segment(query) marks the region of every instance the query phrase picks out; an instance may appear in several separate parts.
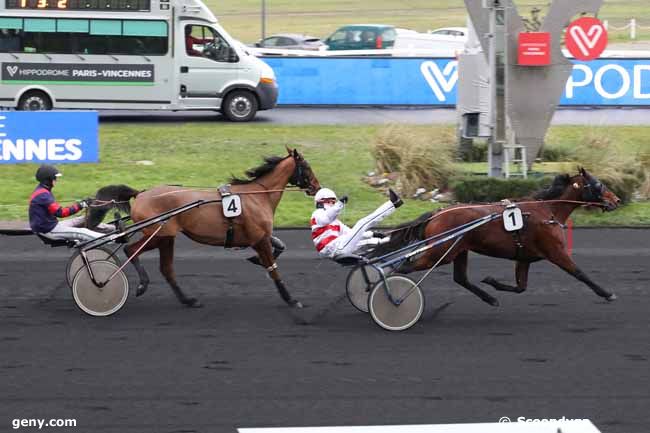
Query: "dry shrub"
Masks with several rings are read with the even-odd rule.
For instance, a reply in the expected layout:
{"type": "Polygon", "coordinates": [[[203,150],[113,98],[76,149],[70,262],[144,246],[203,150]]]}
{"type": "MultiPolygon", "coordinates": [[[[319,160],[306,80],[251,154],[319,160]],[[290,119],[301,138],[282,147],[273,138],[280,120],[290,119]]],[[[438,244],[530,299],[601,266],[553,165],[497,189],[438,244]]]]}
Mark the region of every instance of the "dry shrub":
{"type": "Polygon", "coordinates": [[[456,155],[455,137],[451,131],[442,131],[437,128],[417,128],[406,126],[387,126],[378,132],[371,146],[371,151],[376,162],[377,168],[381,173],[399,172],[396,184],[401,193],[411,194],[421,187],[430,190],[436,188],[445,189],[448,185],[448,180],[456,171],[455,161],[456,155]]]}
{"type": "Polygon", "coordinates": [[[574,153],[574,161],[586,169],[601,180],[616,194],[625,202],[629,202],[633,194],[641,184],[644,178],[642,165],[635,155],[625,154],[609,135],[605,134],[601,131],[592,131],[588,132],[576,147],[574,153]]]}
{"type": "Polygon", "coordinates": [[[639,152],[638,158],[637,158],[643,169],[644,179],[640,186],[638,190],[639,198],[643,200],[650,200],[650,150],[646,150],[639,152]]]}

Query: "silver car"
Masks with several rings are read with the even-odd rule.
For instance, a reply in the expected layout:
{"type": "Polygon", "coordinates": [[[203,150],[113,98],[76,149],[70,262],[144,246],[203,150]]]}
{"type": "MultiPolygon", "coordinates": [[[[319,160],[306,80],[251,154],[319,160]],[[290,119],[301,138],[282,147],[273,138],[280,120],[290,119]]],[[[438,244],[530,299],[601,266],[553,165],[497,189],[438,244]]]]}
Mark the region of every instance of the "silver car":
{"type": "Polygon", "coordinates": [[[316,51],[321,50],[324,45],[325,45],[319,38],[311,36],[299,34],[276,34],[261,40],[254,44],[255,47],[262,48],[285,49],[307,50],[316,51]]]}

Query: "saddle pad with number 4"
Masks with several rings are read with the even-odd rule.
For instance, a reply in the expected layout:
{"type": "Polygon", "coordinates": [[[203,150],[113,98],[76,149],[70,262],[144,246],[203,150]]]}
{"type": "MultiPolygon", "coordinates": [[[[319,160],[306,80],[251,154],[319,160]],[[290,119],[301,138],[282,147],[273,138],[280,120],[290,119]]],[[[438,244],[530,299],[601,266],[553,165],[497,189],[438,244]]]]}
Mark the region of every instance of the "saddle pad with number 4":
{"type": "Polygon", "coordinates": [[[222,208],[224,217],[229,218],[233,218],[241,215],[242,211],[241,199],[239,195],[232,194],[222,198],[222,208]]]}

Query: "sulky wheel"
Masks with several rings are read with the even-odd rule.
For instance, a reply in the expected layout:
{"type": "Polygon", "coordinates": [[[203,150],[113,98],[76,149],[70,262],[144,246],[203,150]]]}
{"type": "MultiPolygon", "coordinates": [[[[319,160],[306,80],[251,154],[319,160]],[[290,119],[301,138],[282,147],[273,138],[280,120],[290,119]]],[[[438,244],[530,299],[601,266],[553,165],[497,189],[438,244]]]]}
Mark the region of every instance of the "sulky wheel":
{"type": "Polygon", "coordinates": [[[375,285],[370,294],[368,302],[368,308],[371,316],[377,325],[389,331],[400,331],[408,329],[416,323],[422,315],[424,310],[424,297],[421,290],[414,281],[407,277],[402,275],[391,275],[380,281],[375,285]],[[395,303],[389,299],[387,292],[389,291],[395,303]]]}
{"type": "MultiPolygon", "coordinates": [[[[72,289],[73,280],[78,271],[85,266],[79,250],[77,250],[71,257],[68,262],[66,268],[66,279],[68,286],[72,289]]],[[[100,247],[86,252],[89,262],[100,260],[108,260],[119,266],[120,262],[116,255],[112,255],[112,251],[106,248],[100,247]]]]}
{"type": "Polygon", "coordinates": [[[381,278],[379,271],[375,267],[367,265],[361,265],[352,269],[348,275],[346,282],[346,291],[348,299],[353,306],[361,312],[368,313],[368,299],[370,292],[373,287],[381,278]]]}
{"type": "Polygon", "coordinates": [[[120,310],[127,300],[129,291],[129,284],[125,274],[121,271],[117,265],[109,261],[103,260],[93,262],[89,263],[96,281],[105,283],[104,287],[99,287],[92,281],[87,267],[83,267],[78,271],[73,280],[72,291],[74,299],[78,307],[87,314],[94,316],[108,316],[120,310]],[[113,274],[115,274],[113,278],[107,281],[113,274]]]}

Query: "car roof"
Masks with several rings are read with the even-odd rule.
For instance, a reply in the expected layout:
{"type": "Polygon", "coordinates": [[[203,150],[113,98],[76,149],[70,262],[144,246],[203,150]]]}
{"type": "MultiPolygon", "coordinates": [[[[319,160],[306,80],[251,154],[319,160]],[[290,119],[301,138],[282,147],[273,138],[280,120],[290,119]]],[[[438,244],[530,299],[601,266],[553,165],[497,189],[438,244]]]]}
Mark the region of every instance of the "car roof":
{"type": "Polygon", "coordinates": [[[377,29],[385,29],[394,28],[394,26],[392,25],[378,24],[355,24],[351,25],[347,25],[343,26],[336,30],[351,29],[370,29],[368,28],[377,29]]]}
{"type": "Polygon", "coordinates": [[[282,34],[274,34],[265,38],[266,39],[268,39],[274,37],[286,37],[296,39],[320,39],[320,38],[313,36],[301,34],[289,33],[284,33],[282,34]]]}
{"type": "Polygon", "coordinates": [[[438,28],[431,31],[432,32],[440,31],[445,30],[451,30],[456,31],[467,32],[469,28],[465,27],[444,27],[442,28],[438,28]]]}

